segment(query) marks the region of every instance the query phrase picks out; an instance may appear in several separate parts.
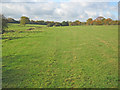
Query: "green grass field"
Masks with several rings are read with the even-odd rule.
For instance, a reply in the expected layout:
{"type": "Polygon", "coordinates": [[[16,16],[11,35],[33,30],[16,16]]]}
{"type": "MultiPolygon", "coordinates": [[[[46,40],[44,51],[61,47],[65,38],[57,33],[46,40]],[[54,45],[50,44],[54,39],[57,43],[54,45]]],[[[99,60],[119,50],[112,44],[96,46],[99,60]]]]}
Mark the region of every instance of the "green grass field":
{"type": "Polygon", "coordinates": [[[2,59],[3,57],[2,66],[3,80],[2,84],[3,88],[73,88],[113,88],[118,87],[118,26],[76,26],[54,27],[48,27],[40,25],[26,25],[25,27],[21,26],[18,24],[9,24],[9,27],[2,37],[2,59]],[[33,28],[32,30],[28,30],[29,28],[33,28]]]}

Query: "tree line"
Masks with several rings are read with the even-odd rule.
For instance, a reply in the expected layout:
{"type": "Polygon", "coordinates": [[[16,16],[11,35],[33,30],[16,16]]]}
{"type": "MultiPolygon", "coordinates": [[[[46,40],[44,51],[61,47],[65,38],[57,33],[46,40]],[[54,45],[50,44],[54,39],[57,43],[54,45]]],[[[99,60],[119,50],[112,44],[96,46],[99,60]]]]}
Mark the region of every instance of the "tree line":
{"type": "Polygon", "coordinates": [[[22,16],[20,20],[18,21],[12,18],[7,18],[8,23],[20,23],[20,24],[25,26],[25,24],[32,24],[47,25],[48,27],[57,26],[72,26],[87,25],[118,25],[120,21],[116,20],[112,20],[111,18],[105,18],[101,16],[100,16],[93,20],[92,18],[87,19],[86,22],[82,22],[78,20],[74,21],[66,21],[58,22],[50,21],[38,20],[34,21],[36,20],[30,20],[28,17],[22,16]]]}
{"type": "Polygon", "coordinates": [[[78,20],[74,21],[67,21],[57,22],[51,21],[37,20],[30,20],[29,17],[23,16],[19,19],[21,20],[16,20],[13,18],[6,18],[4,15],[0,14],[0,21],[2,21],[2,30],[1,28],[2,32],[3,33],[4,33],[4,29],[7,28],[7,23],[19,23],[21,25],[25,26],[27,24],[34,24],[43,25],[47,25],[47,27],[60,26],[73,26],[88,25],[120,25],[120,21],[118,20],[113,20],[110,18],[105,18],[101,16],[100,16],[93,20],[92,18],[87,19],[86,22],[82,22],[78,20]]]}

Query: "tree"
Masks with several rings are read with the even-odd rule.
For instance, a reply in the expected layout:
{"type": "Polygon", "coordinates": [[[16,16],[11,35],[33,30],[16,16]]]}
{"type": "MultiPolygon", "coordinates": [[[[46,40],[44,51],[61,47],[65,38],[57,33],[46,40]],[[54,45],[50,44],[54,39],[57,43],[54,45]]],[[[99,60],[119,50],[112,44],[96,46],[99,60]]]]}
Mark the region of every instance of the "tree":
{"type": "Polygon", "coordinates": [[[50,23],[46,26],[48,27],[52,27],[54,24],[55,23],[50,23]]]}
{"type": "Polygon", "coordinates": [[[30,20],[30,24],[36,24],[34,20],[30,20]]]}
{"type": "Polygon", "coordinates": [[[56,26],[61,26],[61,23],[57,22],[53,25],[56,26]]]}
{"type": "Polygon", "coordinates": [[[107,19],[104,18],[101,20],[103,25],[106,24],[103,22],[107,19]]]}
{"type": "Polygon", "coordinates": [[[93,22],[92,18],[89,18],[87,21],[87,25],[91,25],[92,20],[93,22]]]}
{"type": "Polygon", "coordinates": [[[86,22],[81,22],[81,25],[86,25],[86,22]]]}
{"type": "Polygon", "coordinates": [[[78,20],[74,21],[71,25],[73,26],[77,25],[81,25],[81,22],[78,20]]]}
{"type": "Polygon", "coordinates": [[[64,21],[62,22],[62,26],[69,26],[69,23],[64,21]]]}
{"type": "Polygon", "coordinates": [[[5,28],[9,28],[8,27],[7,21],[8,22],[5,16],[0,14],[0,24],[3,26],[1,27],[0,28],[2,35],[5,31],[5,28]]]}
{"type": "Polygon", "coordinates": [[[95,21],[100,21],[104,19],[104,17],[100,16],[96,18],[95,21]]]}
{"type": "Polygon", "coordinates": [[[8,19],[8,23],[17,23],[15,22],[17,21],[12,18],[8,18],[7,21],[8,19]]]}
{"type": "Polygon", "coordinates": [[[92,22],[91,20],[91,25],[103,25],[103,22],[100,20],[95,21],[97,20],[93,20],[92,22]]]}
{"type": "Polygon", "coordinates": [[[22,16],[20,22],[20,24],[25,26],[25,25],[29,23],[30,21],[28,17],[22,16]]]}
{"type": "Polygon", "coordinates": [[[43,25],[47,25],[47,23],[45,21],[41,20],[37,21],[36,20],[36,24],[43,25]]]}
{"type": "Polygon", "coordinates": [[[112,23],[112,19],[110,18],[108,18],[104,20],[104,24],[106,25],[110,25],[112,23]]]}
{"type": "Polygon", "coordinates": [[[97,20],[99,21],[96,21],[96,25],[102,25],[103,24],[101,20],[97,20]]]}

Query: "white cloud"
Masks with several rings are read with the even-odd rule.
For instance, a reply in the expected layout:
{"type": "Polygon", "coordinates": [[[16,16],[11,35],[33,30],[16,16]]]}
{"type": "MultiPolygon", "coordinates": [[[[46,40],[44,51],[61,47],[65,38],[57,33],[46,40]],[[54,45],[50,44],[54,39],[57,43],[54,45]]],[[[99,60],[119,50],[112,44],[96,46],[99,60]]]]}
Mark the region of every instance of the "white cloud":
{"type": "MultiPolygon", "coordinates": [[[[108,2],[77,2],[73,2],[73,0],[72,0],[68,2],[47,2],[31,3],[4,3],[2,4],[3,14],[8,17],[12,17],[18,19],[23,15],[30,17],[32,19],[52,20],[56,21],[69,20],[73,21],[76,20],[84,21],[90,17],[94,18],[94,19],[99,16],[109,17],[113,19],[117,19],[117,16],[115,16],[117,13],[118,6],[116,5],[110,6],[108,2]]],[[[30,0],[33,1],[39,1],[37,0],[30,0]]],[[[10,0],[13,1],[15,0],[10,0]]],[[[44,0],[40,0],[42,1],[44,0]]]]}
{"type": "Polygon", "coordinates": [[[91,11],[85,11],[86,14],[90,17],[96,16],[97,14],[97,12],[91,11]]]}
{"type": "Polygon", "coordinates": [[[50,1],[57,2],[119,2],[119,0],[57,0],[59,1],[55,0],[0,0],[3,2],[52,2],[50,1]]]}

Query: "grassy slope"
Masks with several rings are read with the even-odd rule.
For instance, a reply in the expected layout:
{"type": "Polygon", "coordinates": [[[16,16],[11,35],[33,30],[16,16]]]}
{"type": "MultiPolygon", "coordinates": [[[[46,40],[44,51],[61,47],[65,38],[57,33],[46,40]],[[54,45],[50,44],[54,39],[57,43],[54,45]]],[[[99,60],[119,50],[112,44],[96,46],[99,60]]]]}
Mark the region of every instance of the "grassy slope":
{"type": "Polygon", "coordinates": [[[117,26],[82,26],[60,27],[52,27],[48,28],[43,26],[34,25],[37,27],[35,29],[30,31],[29,31],[25,29],[31,28],[29,24],[25,27],[21,27],[17,25],[14,24],[14,26],[11,25],[8,30],[8,31],[13,30],[17,30],[14,32],[8,32],[3,35],[3,87],[9,87],[7,88],[14,87],[32,87],[36,88],[39,87],[49,87],[47,88],[56,87],[79,87],[84,88],[82,87],[90,88],[107,87],[105,88],[113,87],[117,87],[118,71],[118,56],[117,52],[118,48],[118,33],[117,26]]]}

